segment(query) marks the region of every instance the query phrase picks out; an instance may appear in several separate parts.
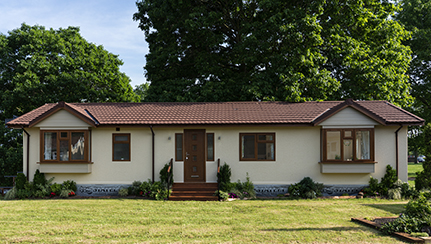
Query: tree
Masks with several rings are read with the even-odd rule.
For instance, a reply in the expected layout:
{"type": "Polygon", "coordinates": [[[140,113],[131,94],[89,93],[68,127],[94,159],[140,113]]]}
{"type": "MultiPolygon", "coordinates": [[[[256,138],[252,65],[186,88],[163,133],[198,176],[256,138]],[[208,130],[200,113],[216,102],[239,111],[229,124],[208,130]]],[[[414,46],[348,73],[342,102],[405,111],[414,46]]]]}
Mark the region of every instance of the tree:
{"type": "Polygon", "coordinates": [[[149,83],[142,83],[142,84],[135,86],[134,93],[140,98],[138,99],[140,102],[144,102],[146,97],[147,97],[148,93],[149,85],[149,83]]]}
{"type": "Polygon", "coordinates": [[[50,29],[48,30],[41,26],[29,26],[23,23],[20,28],[10,31],[8,35],[0,33],[0,156],[0,184],[11,185],[3,177],[3,175],[15,175],[17,171],[22,171],[22,135],[21,131],[6,129],[4,123],[5,119],[21,115],[47,103],[53,103],[61,101],[70,102],[132,102],[138,100],[130,84],[130,79],[123,73],[119,72],[119,67],[122,63],[118,56],[110,53],[100,46],[87,42],[79,33],[79,28],[73,27],[56,30],[50,29]]]}
{"type": "Polygon", "coordinates": [[[409,49],[400,43],[410,36],[398,23],[390,18],[396,9],[395,5],[387,1],[336,1],[230,0],[207,1],[203,0],[145,0],[137,2],[138,12],[134,14],[134,20],[139,21],[139,27],[145,32],[150,51],[146,58],[146,77],[151,83],[147,97],[149,101],[221,101],[244,100],[270,100],[293,101],[322,100],[351,98],[358,99],[385,99],[398,104],[405,105],[411,101],[406,73],[410,59],[409,49]]]}
{"type": "Polygon", "coordinates": [[[424,127],[423,132],[424,136],[423,137],[423,142],[424,154],[426,158],[425,162],[423,162],[423,170],[418,173],[417,174],[415,181],[415,187],[417,190],[426,189],[431,189],[431,135],[431,123],[429,123],[424,127]]]}

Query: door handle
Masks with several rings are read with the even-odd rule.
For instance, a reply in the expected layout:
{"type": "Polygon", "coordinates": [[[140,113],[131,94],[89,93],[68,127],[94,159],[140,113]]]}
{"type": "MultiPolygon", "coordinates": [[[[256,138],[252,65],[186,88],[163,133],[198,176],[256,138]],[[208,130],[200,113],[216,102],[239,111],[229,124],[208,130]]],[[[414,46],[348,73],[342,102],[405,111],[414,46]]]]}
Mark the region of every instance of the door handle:
{"type": "Polygon", "coordinates": [[[186,155],[185,159],[187,160],[189,155],[191,155],[186,152],[186,154],[185,157],[186,155]]]}

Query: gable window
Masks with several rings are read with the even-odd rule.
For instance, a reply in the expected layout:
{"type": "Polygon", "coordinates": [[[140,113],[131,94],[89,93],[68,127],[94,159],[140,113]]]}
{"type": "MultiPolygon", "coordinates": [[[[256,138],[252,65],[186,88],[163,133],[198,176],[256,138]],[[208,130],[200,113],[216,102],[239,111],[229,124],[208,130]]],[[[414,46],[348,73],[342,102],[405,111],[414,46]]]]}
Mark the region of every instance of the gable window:
{"type": "Polygon", "coordinates": [[[130,161],[130,141],[130,134],[113,134],[113,161],[130,161]]]}
{"type": "Polygon", "coordinates": [[[88,131],[46,131],[44,130],[40,132],[41,134],[41,162],[78,162],[76,161],[84,162],[88,162],[88,131]]]}
{"type": "Polygon", "coordinates": [[[364,161],[374,161],[374,129],[323,129],[323,161],[332,161],[349,162],[353,161],[357,162],[364,161]]]}
{"type": "Polygon", "coordinates": [[[240,133],[240,161],[275,161],[275,133],[240,133]]]}

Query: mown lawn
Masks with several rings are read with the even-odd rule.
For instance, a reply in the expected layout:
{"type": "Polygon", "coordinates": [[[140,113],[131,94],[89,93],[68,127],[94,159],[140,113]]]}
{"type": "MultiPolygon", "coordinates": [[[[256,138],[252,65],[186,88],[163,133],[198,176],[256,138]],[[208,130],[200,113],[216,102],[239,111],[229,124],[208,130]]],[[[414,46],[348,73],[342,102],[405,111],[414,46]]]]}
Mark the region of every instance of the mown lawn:
{"type": "MultiPolygon", "coordinates": [[[[417,172],[419,172],[423,170],[423,168],[422,163],[415,164],[413,163],[408,163],[408,178],[412,178],[416,177],[417,172]]],[[[409,180],[409,184],[412,186],[414,186],[414,180],[409,180]]]]}
{"type": "Polygon", "coordinates": [[[224,202],[160,202],[147,200],[125,199],[68,199],[66,200],[40,200],[0,201],[0,242],[5,243],[15,242],[30,243],[38,242],[49,243],[204,243],[404,243],[394,238],[384,235],[377,231],[350,221],[352,217],[372,217],[395,216],[401,212],[406,202],[370,199],[287,200],[259,200],[224,202]]]}

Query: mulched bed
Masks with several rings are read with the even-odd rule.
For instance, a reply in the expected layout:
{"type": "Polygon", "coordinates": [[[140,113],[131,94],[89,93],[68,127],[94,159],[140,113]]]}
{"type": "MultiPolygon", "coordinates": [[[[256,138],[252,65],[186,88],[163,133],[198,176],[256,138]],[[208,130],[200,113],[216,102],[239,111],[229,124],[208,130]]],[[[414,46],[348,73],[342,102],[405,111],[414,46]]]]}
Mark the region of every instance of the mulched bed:
{"type": "MultiPolygon", "coordinates": [[[[369,227],[371,227],[380,230],[381,226],[386,223],[394,221],[397,217],[383,217],[379,218],[376,218],[372,221],[360,218],[352,218],[351,221],[363,224],[369,227]]],[[[431,242],[431,238],[427,237],[428,238],[422,238],[414,237],[407,233],[395,232],[396,233],[392,233],[392,236],[396,237],[405,241],[413,243],[429,243],[431,242]]]]}

